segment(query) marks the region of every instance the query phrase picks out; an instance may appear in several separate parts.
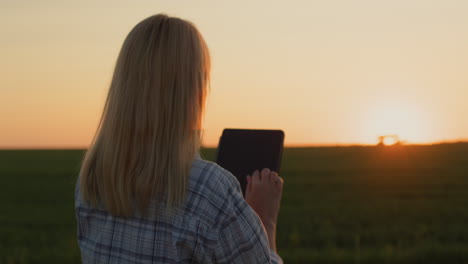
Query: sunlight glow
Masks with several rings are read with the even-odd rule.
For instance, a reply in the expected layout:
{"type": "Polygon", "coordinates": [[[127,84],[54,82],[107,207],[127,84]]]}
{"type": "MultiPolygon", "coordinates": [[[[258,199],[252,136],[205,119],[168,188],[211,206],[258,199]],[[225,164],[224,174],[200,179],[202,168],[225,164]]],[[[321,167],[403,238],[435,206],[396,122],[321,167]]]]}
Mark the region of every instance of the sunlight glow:
{"type": "Polygon", "coordinates": [[[385,137],[383,141],[383,144],[387,146],[389,146],[393,145],[397,143],[397,139],[394,137],[385,137]]]}
{"type": "MultiPolygon", "coordinates": [[[[430,140],[431,136],[431,131],[428,127],[429,121],[427,116],[421,106],[418,105],[413,102],[404,102],[396,99],[394,100],[386,100],[383,102],[379,102],[367,108],[368,113],[363,132],[374,138],[378,136],[391,135],[398,135],[401,141],[412,143],[420,143],[430,140]]],[[[382,143],[386,145],[391,145],[397,143],[398,139],[390,137],[386,137],[382,143]]]]}

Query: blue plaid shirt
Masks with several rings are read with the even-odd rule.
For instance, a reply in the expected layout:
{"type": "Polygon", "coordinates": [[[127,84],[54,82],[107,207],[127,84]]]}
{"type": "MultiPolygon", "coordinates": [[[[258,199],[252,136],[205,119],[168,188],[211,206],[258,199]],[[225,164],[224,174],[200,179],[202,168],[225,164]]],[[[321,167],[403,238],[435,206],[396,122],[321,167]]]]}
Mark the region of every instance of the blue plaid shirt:
{"type": "Polygon", "coordinates": [[[94,208],[83,201],[78,184],[75,193],[75,207],[77,222],[77,235],[83,263],[205,263],[282,263],[281,259],[275,252],[270,249],[265,230],[258,216],[243,198],[238,181],[233,175],[216,164],[197,157],[194,161],[191,170],[186,201],[171,214],[166,213],[152,203],[145,218],[138,215],[128,218],[114,217],[103,209],[94,208]]]}

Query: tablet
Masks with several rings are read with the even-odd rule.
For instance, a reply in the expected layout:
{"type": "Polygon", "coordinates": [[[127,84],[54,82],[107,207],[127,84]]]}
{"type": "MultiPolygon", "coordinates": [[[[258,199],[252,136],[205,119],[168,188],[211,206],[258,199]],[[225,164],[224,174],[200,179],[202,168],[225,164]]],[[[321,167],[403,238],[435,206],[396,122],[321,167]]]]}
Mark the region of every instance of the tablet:
{"type": "Polygon", "coordinates": [[[264,168],[268,168],[279,173],[281,162],[284,138],[284,132],[280,130],[266,130],[244,129],[224,129],[223,133],[221,137],[217,151],[216,163],[236,176],[240,183],[244,196],[246,187],[246,176],[251,174],[256,170],[261,170],[264,168]]]}

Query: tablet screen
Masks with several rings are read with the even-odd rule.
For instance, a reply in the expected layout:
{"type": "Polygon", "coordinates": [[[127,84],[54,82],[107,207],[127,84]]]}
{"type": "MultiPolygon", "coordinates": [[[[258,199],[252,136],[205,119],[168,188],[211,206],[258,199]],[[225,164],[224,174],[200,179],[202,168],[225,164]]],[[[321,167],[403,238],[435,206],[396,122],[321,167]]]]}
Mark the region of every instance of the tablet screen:
{"type": "Polygon", "coordinates": [[[284,132],[280,130],[229,129],[225,129],[222,134],[218,148],[216,161],[220,166],[229,171],[236,176],[240,183],[244,195],[245,195],[246,177],[249,173],[250,175],[256,170],[260,170],[264,168],[268,168],[279,173],[283,148],[284,132]]]}

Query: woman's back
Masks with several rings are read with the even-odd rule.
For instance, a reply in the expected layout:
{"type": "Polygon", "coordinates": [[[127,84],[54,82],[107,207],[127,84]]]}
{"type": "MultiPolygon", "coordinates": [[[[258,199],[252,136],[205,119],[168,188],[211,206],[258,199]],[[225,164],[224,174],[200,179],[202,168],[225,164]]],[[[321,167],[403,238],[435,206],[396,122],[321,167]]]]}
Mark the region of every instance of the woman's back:
{"type": "Polygon", "coordinates": [[[78,184],[75,196],[75,203],[78,225],[78,235],[79,245],[82,253],[83,263],[243,263],[270,263],[270,257],[273,264],[281,261],[275,253],[269,249],[268,241],[259,218],[248,205],[242,196],[237,179],[231,174],[214,163],[196,157],[191,168],[187,194],[185,202],[176,208],[172,214],[168,214],[155,200],[151,202],[145,216],[138,215],[127,218],[115,217],[102,208],[94,208],[82,200],[78,184]]]}
{"type": "Polygon", "coordinates": [[[282,181],[279,176],[266,171],[260,175],[257,170],[254,174],[244,200],[236,177],[217,165],[200,159],[198,153],[201,142],[202,119],[210,73],[210,60],[207,45],[194,25],[187,21],[163,15],[154,15],[140,22],[129,33],[119,54],[100,123],[93,141],[84,158],[76,188],[75,205],[78,228],[78,237],[83,263],[268,263],[271,259],[282,261],[275,253],[276,222],[282,190],[282,181]]]}

